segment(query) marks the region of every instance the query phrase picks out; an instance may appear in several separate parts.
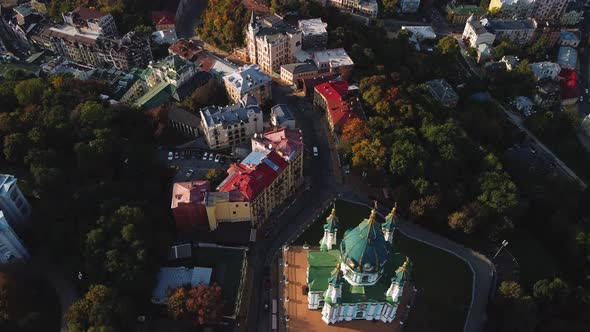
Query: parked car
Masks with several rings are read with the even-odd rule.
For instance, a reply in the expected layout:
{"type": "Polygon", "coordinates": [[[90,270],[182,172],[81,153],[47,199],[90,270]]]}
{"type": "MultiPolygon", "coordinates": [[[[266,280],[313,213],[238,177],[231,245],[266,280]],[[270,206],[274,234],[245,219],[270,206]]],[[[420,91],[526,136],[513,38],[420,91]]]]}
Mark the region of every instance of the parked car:
{"type": "Polygon", "coordinates": [[[586,94],[589,94],[590,93],[588,88],[586,88],[585,91],[586,94]]]}
{"type": "Polygon", "coordinates": [[[585,101],[584,100],[583,96],[580,96],[579,101],[581,102],[585,101]]]}
{"type": "Polygon", "coordinates": [[[223,164],[221,165],[225,164],[225,159],[226,158],[222,157],[220,159],[220,164],[223,164]]]}
{"type": "Polygon", "coordinates": [[[173,152],[169,152],[168,155],[168,159],[169,161],[173,160],[173,152]]]}
{"type": "Polygon", "coordinates": [[[175,152],[174,155],[174,159],[179,159],[180,155],[179,156],[179,152],[175,152]]]}
{"type": "Polygon", "coordinates": [[[316,158],[319,154],[318,151],[318,149],[315,145],[313,148],[313,154],[316,158]]]}
{"type": "Polygon", "coordinates": [[[189,169],[186,174],[185,174],[188,179],[194,172],[194,171],[193,169],[189,169]]]}
{"type": "Polygon", "coordinates": [[[212,161],[214,158],[214,154],[211,152],[209,155],[209,161],[212,161]]]}
{"type": "Polygon", "coordinates": [[[221,162],[220,161],[220,157],[221,157],[218,153],[215,157],[214,161],[217,163],[221,162]]]}
{"type": "Polygon", "coordinates": [[[208,153],[206,152],[204,152],[202,159],[203,160],[207,160],[208,156],[208,153]]]}

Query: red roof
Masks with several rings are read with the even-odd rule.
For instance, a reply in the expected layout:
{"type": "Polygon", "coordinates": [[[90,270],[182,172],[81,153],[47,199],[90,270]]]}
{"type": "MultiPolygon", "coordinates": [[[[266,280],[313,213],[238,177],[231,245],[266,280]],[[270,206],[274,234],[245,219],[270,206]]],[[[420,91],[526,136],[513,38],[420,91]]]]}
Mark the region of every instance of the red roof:
{"type": "Polygon", "coordinates": [[[560,83],[562,90],[562,100],[577,98],[580,96],[580,88],[578,84],[577,78],[577,74],[575,70],[563,68],[559,74],[560,78],[560,83]]]}
{"type": "Polygon", "coordinates": [[[172,53],[177,55],[186,60],[192,61],[194,57],[197,53],[201,51],[201,48],[192,40],[180,39],[175,43],[170,46],[168,50],[172,53]]]}
{"type": "Polygon", "coordinates": [[[81,6],[77,8],[72,12],[78,14],[79,18],[86,21],[103,17],[104,16],[108,15],[108,14],[97,10],[88,8],[83,6],[81,6]]]}
{"type": "Polygon", "coordinates": [[[271,146],[273,150],[286,160],[288,160],[303,147],[303,137],[301,131],[298,129],[281,128],[264,133],[262,139],[258,140],[265,147],[271,146]]]}
{"type": "Polygon", "coordinates": [[[359,117],[356,113],[350,111],[348,103],[345,99],[348,93],[348,83],[345,81],[331,81],[316,86],[315,91],[321,95],[322,95],[326,102],[326,106],[333,125],[335,129],[339,129],[350,119],[359,117]]]}
{"type": "Polygon", "coordinates": [[[160,25],[174,25],[175,23],[175,13],[168,11],[152,11],[151,15],[153,24],[157,26],[160,25]]]}
{"type": "Polygon", "coordinates": [[[173,187],[173,191],[171,208],[175,208],[181,203],[200,202],[204,202],[205,194],[210,191],[210,186],[209,181],[203,181],[181,182],[175,183],[173,187]]]}

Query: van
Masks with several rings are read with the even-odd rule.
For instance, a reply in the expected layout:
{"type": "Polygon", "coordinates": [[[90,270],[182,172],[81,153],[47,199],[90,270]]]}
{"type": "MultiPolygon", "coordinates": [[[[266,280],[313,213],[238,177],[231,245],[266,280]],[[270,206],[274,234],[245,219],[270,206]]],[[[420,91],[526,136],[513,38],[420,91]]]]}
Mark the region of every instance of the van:
{"type": "Polygon", "coordinates": [[[318,149],[315,145],[313,148],[313,154],[316,158],[318,155],[318,149]]]}

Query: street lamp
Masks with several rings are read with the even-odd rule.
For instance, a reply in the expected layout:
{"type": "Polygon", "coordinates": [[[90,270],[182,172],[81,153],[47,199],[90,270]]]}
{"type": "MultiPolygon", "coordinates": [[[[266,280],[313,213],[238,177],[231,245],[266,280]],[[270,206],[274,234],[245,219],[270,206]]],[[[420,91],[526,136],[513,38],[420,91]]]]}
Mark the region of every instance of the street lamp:
{"type": "Polygon", "coordinates": [[[501,246],[498,250],[493,257],[493,259],[495,259],[502,249],[508,245],[508,241],[504,240],[503,240],[501,244],[501,246]]]}

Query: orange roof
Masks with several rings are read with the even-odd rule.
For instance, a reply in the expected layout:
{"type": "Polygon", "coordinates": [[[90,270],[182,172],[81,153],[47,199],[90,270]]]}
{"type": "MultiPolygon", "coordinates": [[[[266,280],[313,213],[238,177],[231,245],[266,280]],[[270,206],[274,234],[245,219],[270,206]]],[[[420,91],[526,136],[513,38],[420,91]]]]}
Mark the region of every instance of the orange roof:
{"type": "Polygon", "coordinates": [[[205,194],[210,191],[210,186],[209,181],[205,180],[203,181],[181,182],[174,183],[173,190],[171,207],[176,208],[179,203],[204,202],[205,194]]]}

